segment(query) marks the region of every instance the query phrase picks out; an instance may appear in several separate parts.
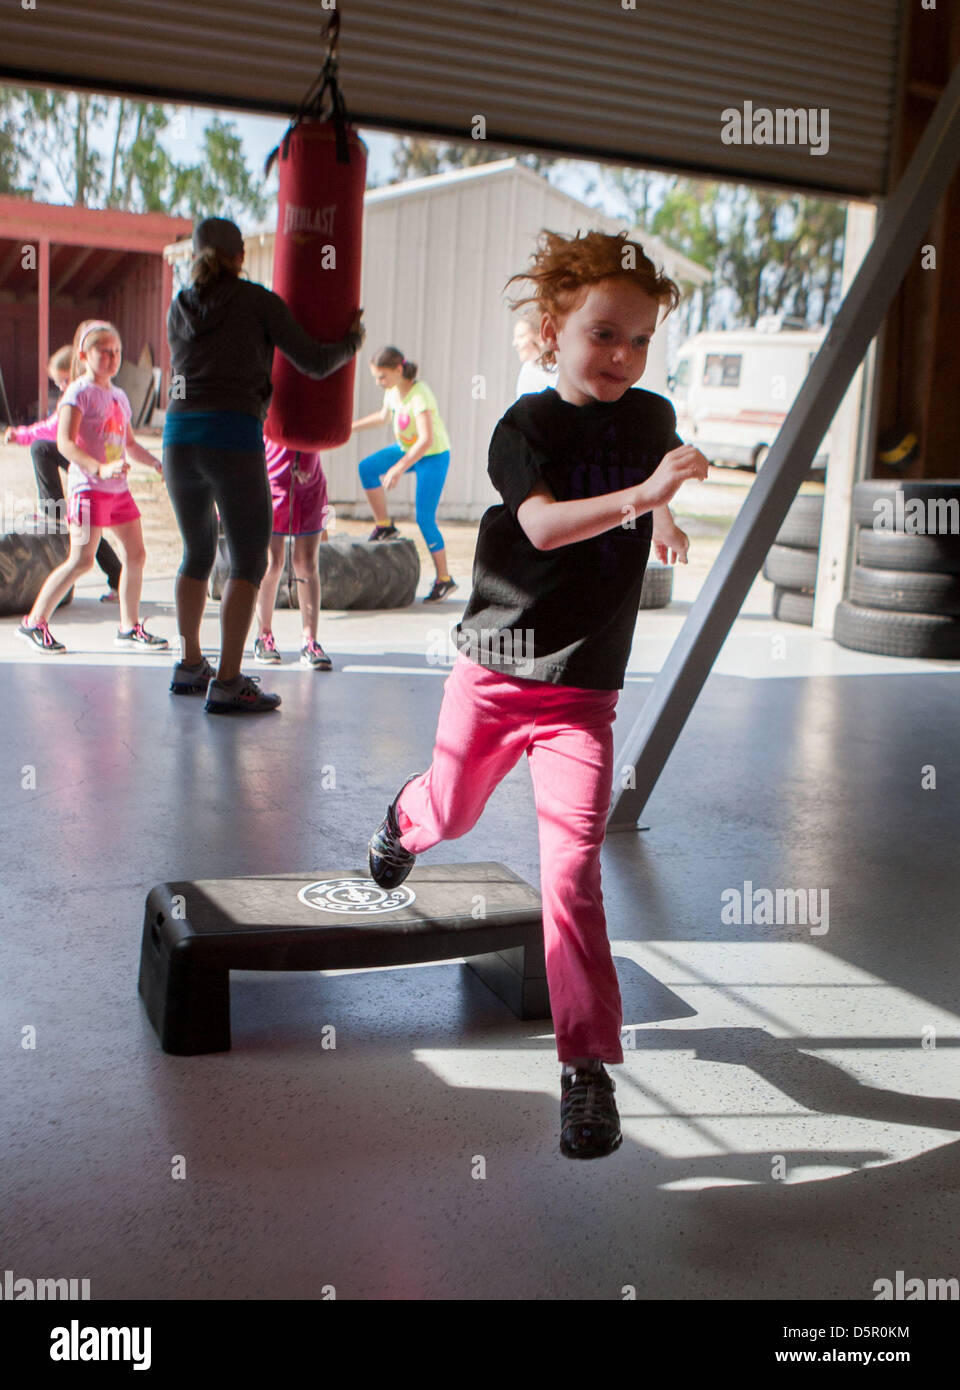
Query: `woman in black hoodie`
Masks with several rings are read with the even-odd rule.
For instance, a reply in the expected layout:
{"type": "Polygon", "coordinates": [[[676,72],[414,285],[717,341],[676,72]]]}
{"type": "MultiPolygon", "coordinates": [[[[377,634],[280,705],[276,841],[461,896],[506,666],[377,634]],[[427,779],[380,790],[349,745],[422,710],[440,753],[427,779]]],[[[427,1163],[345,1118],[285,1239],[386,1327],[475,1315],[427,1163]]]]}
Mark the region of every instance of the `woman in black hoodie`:
{"type": "Polygon", "coordinates": [[[240,666],[260,583],[265,572],[272,525],[272,507],[261,432],[272,392],[270,376],[275,346],[304,375],[318,379],[332,374],[354,355],[365,338],[359,310],[345,340],[320,344],[300,327],[281,298],[261,285],[238,278],[244,259],[243,236],[234,222],[210,217],[195,227],[192,284],[171,303],[167,324],[172,374],[163,440],[164,475],[185,548],[176,584],[176,605],[182,651],[170,689],[177,694],[206,694],[205,711],[212,713],[276,709],[281,698],[260,691],[256,679],[241,675],[240,666]],[[221,655],[217,675],[201,653],[200,627],[217,546],[216,504],[222,521],[232,566],[221,603],[221,655]]]}

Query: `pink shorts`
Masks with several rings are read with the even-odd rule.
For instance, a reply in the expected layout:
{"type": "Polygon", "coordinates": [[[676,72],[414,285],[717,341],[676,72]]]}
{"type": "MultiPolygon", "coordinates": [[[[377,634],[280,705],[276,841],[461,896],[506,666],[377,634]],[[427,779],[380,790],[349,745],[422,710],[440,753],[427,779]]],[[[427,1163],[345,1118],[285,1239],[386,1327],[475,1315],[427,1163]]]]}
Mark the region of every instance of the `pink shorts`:
{"type": "Polygon", "coordinates": [[[317,481],[304,485],[295,483],[292,490],[292,507],[290,486],[278,487],[271,482],[271,495],[273,507],[273,534],[294,535],[314,534],[326,529],[328,522],[328,498],[326,481],[322,471],[317,481]]]}
{"type": "Polygon", "coordinates": [[[128,489],[117,493],[91,489],[71,493],[68,500],[68,520],[71,525],[97,527],[115,527],[139,518],[141,514],[128,489]]]}

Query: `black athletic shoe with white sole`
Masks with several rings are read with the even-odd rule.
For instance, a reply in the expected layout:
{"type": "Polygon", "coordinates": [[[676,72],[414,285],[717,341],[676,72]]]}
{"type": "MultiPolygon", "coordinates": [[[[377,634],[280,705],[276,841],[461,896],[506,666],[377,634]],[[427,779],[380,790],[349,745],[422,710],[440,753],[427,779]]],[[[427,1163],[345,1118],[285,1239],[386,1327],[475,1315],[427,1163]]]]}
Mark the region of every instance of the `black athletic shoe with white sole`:
{"type": "Polygon", "coordinates": [[[605,1156],[615,1151],[622,1143],[619,1116],[614,1099],[615,1084],[601,1064],[597,1072],[579,1068],[573,1075],[561,1075],[561,1129],[560,1150],[565,1157],[577,1159],[590,1159],[605,1156]]]}
{"type": "Polygon", "coordinates": [[[370,873],[375,882],[383,888],[392,889],[400,885],[409,874],[416,861],[416,855],[404,849],[400,843],[401,833],[397,819],[397,803],[404,788],[420,773],[405,782],[388,808],[385,818],[369,841],[368,852],[370,873]]]}
{"type": "Polygon", "coordinates": [[[422,602],[437,602],[443,599],[459,586],[449,576],[444,579],[436,579],[431,590],[422,600],[422,602]]]}

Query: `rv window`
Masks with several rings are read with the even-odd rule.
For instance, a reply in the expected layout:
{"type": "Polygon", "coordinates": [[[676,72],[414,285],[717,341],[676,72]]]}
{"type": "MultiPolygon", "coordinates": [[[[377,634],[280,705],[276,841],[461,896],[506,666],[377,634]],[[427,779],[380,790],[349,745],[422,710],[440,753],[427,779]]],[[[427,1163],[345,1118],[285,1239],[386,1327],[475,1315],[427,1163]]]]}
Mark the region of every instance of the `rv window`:
{"type": "Polygon", "coordinates": [[[739,385],[741,365],[741,354],[706,354],[703,379],[703,385],[710,387],[730,387],[735,388],[739,385]]]}
{"type": "Polygon", "coordinates": [[[690,362],[689,358],[681,358],[678,363],[675,375],[675,379],[674,383],[676,387],[684,387],[688,386],[690,377],[690,362]]]}

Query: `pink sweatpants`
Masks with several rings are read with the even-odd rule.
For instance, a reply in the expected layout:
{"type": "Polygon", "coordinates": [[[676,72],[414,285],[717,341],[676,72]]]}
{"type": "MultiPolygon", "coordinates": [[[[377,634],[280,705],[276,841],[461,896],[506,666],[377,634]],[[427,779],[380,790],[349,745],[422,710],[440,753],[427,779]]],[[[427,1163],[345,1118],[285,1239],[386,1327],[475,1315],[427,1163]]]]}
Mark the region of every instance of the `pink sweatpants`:
{"type": "Polygon", "coordinates": [[[597,691],[517,678],[477,665],[460,652],[445,683],[431,768],[404,787],[397,804],[402,847],[418,855],[444,840],[459,838],[474,827],[495,787],[526,752],[529,761],[538,816],[545,959],[559,1060],[595,1056],[611,1064],[624,1061],[620,1039],[623,1007],[608,940],[601,887],[600,858],[612,785],[613,727],[619,691],[597,691]]]}

